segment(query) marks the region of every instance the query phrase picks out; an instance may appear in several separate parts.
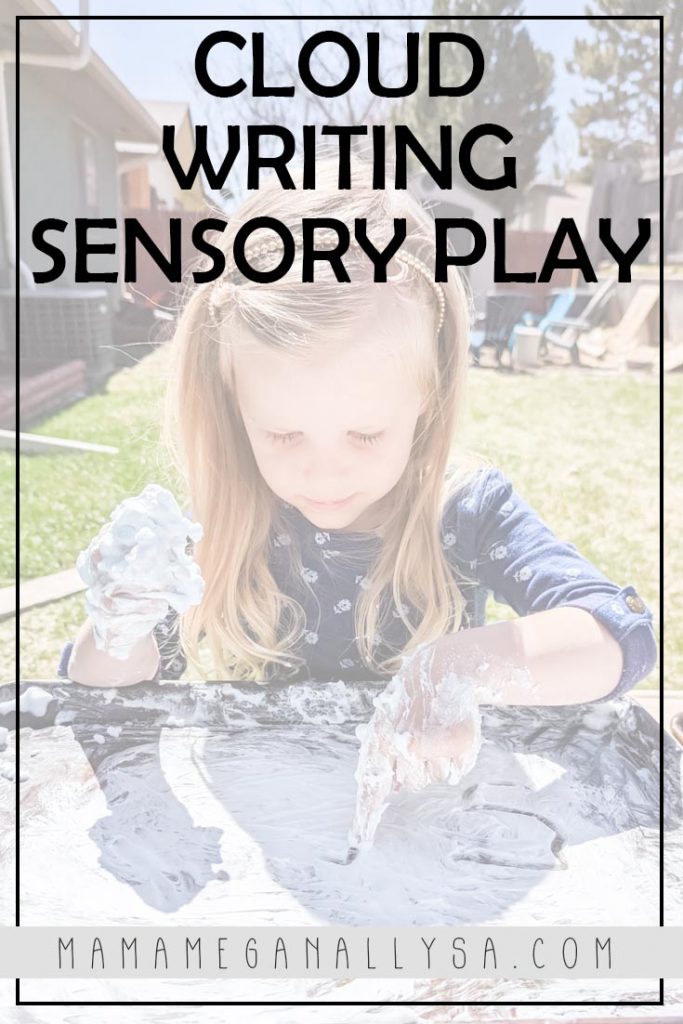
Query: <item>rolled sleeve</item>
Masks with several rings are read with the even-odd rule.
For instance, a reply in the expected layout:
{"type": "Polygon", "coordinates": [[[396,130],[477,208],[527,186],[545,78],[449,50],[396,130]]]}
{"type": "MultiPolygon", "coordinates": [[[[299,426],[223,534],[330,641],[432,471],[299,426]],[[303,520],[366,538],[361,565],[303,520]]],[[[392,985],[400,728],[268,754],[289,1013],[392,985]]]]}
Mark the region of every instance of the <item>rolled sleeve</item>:
{"type": "Polygon", "coordinates": [[[628,585],[606,599],[604,594],[587,595],[567,601],[566,605],[585,608],[606,627],[620,644],[623,656],[623,669],[618,685],[611,693],[590,703],[596,703],[614,699],[629,690],[654,669],[657,659],[657,651],[652,612],[644,603],[633,586],[628,585]]]}
{"type": "Polygon", "coordinates": [[[620,644],[623,656],[622,674],[613,692],[595,702],[611,700],[630,689],[650,672],[656,663],[657,651],[651,612],[631,585],[621,587],[610,580],[576,550],[573,544],[559,540],[545,522],[514,490],[510,481],[496,468],[480,473],[469,501],[470,512],[476,517],[476,555],[472,564],[482,585],[493,593],[495,600],[505,603],[521,616],[560,606],[583,607],[605,626],[620,644]]]}
{"type": "Polygon", "coordinates": [[[177,680],[181,678],[187,667],[187,660],[180,644],[178,635],[179,621],[178,613],[170,607],[167,616],[154,627],[153,633],[157,643],[160,659],[156,674],[153,681],[158,681],[162,678],[166,679],[177,680]]]}
{"type": "Polygon", "coordinates": [[[74,641],[68,641],[64,643],[56,670],[57,677],[68,679],[68,665],[74,645],[74,641]]]}

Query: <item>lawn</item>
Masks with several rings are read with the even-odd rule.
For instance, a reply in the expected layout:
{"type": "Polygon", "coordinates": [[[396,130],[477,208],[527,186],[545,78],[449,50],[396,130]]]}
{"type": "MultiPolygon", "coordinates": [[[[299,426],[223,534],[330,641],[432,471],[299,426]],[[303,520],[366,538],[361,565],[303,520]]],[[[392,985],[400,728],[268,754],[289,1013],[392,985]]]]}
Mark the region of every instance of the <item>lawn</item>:
{"type": "MultiPolygon", "coordinates": [[[[658,386],[652,378],[555,369],[534,377],[482,369],[471,372],[466,437],[467,446],[483,453],[509,476],[517,489],[561,538],[570,541],[603,572],[621,585],[632,583],[657,615],[659,494],[658,483],[658,386]]],[[[51,418],[34,432],[119,446],[118,456],[64,454],[22,457],[21,576],[25,579],[73,567],[78,553],[98,531],[118,502],[153,481],[172,487],[180,497],[178,483],[158,445],[159,423],[166,361],[163,349],[111,378],[105,394],[93,396],[51,418]]],[[[21,677],[51,678],[63,641],[72,636],[84,618],[84,595],[80,594],[22,615],[21,677]]],[[[11,514],[15,466],[9,453],[0,454],[0,482],[5,520],[0,551],[2,586],[11,583],[15,574],[11,514]]],[[[672,617],[682,609],[680,546],[675,543],[667,548],[667,606],[672,617]]],[[[667,380],[667,430],[671,438],[681,435],[683,376],[670,376],[667,380]]],[[[672,451],[667,460],[667,503],[671,513],[683,496],[682,455],[672,451]]],[[[683,679],[683,642],[666,634],[667,687],[680,687],[683,679]]],[[[0,658],[3,679],[13,677],[10,650],[15,621],[6,619],[0,626],[6,640],[0,658]]],[[[489,602],[491,620],[511,616],[510,608],[489,602]]],[[[657,686],[655,673],[641,685],[657,686]]]]}

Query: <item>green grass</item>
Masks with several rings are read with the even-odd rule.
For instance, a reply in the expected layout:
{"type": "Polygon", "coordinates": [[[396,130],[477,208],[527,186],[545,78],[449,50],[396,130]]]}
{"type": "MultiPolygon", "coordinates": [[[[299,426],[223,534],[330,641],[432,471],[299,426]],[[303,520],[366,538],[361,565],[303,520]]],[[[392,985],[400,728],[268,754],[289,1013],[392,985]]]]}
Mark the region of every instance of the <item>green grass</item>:
{"type": "MultiPolygon", "coordinates": [[[[658,388],[655,379],[557,369],[535,377],[480,370],[471,372],[466,445],[486,455],[512,479],[516,489],[538,512],[559,537],[569,541],[620,586],[632,582],[656,614],[658,603],[658,388]]],[[[180,492],[158,444],[161,403],[164,385],[165,354],[162,350],[111,378],[105,394],[94,396],[51,418],[34,432],[119,446],[119,456],[61,454],[22,457],[21,571],[23,580],[73,567],[78,553],[98,531],[118,502],[154,480],[180,492]]],[[[83,594],[26,612],[22,617],[22,678],[51,678],[63,641],[73,635],[85,616],[83,594]]],[[[679,546],[674,543],[667,552],[669,567],[667,601],[672,616],[683,609],[679,546]]],[[[667,383],[669,437],[680,436],[682,376],[670,376],[667,383]]],[[[0,572],[5,586],[14,576],[11,514],[5,512],[0,550],[0,572]]],[[[683,496],[683,457],[672,452],[667,461],[669,477],[668,501],[673,513],[683,496]]],[[[679,687],[683,665],[683,642],[667,635],[667,686],[679,687]]],[[[0,494],[6,511],[12,507],[13,461],[7,453],[0,453],[0,494]]],[[[512,616],[509,608],[489,602],[491,620],[512,616]]],[[[13,619],[0,624],[0,634],[8,640],[1,650],[10,651],[13,619]]],[[[0,656],[3,678],[11,677],[10,655],[0,656]]],[[[653,688],[658,682],[655,673],[639,685],[653,688]]]]}
{"type": "MultiPolygon", "coordinates": [[[[116,446],[120,449],[117,456],[87,453],[66,453],[24,457],[21,462],[21,547],[20,566],[22,580],[73,567],[77,555],[108,519],[115,505],[128,495],[139,492],[148,482],[155,481],[166,484],[173,480],[159,444],[161,405],[163,386],[163,362],[156,353],[153,359],[143,361],[134,368],[126,368],[110,379],[106,393],[93,396],[53,417],[31,432],[116,446]]],[[[3,547],[0,568],[5,584],[14,574],[8,550],[3,547]]],[[[3,454],[2,475],[4,481],[7,456],[3,454]]]]}

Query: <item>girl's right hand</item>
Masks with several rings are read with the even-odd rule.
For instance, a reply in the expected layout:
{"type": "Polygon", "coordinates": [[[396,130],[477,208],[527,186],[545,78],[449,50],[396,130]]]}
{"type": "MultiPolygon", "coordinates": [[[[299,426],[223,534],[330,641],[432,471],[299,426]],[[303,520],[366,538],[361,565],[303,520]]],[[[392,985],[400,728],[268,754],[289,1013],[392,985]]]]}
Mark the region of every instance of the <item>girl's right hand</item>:
{"type": "Polygon", "coordinates": [[[155,626],[165,618],[169,609],[168,599],[144,580],[119,584],[98,571],[102,560],[102,553],[96,545],[91,548],[88,567],[90,575],[95,577],[101,585],[90,589],[88,593],[87,608],[92,623],[96,646],[119,660],[125,660],[134,645],[152,632],[155,626]]]}
{"type": "Polygon", "coordinates": [[[154,679],[159,666],[159,650],[154,636],[150,634],[133,644],[126,660],[116,659],[96,646],[92,620],[88,618],[83,624],[76,638],[67,667],[67,675],[73,682],[98,688],[123,687],[154,679]]]}
{"type": "Polygon", "coordinates": [[[97,649],[121,661],[125,661],[136,643],[150,633],[166,616],[171,605],[179,615],[202,600],[204,584],[199,567],[188,550],[188,543],[201,539],[203,528],[183,515],[173,495],[160,485],[150,484],[138,495],[123,500],[114,510],[109,520],[77,559],[76,568],[87,586],[86,608],[92,623],[94,639],[97,649]]]}

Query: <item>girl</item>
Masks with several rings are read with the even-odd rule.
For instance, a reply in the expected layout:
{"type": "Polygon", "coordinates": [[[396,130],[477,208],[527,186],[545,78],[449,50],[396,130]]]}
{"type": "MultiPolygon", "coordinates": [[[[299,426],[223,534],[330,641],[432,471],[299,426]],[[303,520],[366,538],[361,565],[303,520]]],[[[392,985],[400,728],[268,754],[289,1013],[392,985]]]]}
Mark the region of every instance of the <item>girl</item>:
{"type": "MultiPolygon", "coordinates": [[[[388,679],[398,671],[414,741],[428,758],[443,753],[429,722],[430,691],[409,655],[430,649],[430,676],[485,674],[497,700],[509,703],[560,704],[607,700],[624,693],[651,671],[657,657],[650,612],[632,587],[613,584],[569,544],[559,541],[498,469],[453,453],[464,405],[470,305],[461,278],[454,273],[443,286],[433,281],[433,219],[407,192],[371,190],[366,166],[354,160],[352,190],[337,189],[335,162],[319,168],[316,190],[284,190],[272,179],[233,215],[220,243],[226,254],[226,272],[218,281],[198,286],[186,305],[173,340],[165,433],[187,481],[192,515],[205,529],[193,552],[206,584],[202,601],[181,616],[168,614],[122,664],[95,648],[89,622],[62,659],[70,678],[83,683],[121,685],[160,676],[179,678],[189,658],[194,673],[232,680],[388,679]],[[327,262],[315,263],[315,284],[302,284],[301,221],[310,217],[339,219],[352,229],[357,218],[366,219],[368,239],[381,251],[394,233],[394,218],[406,218],[407,238],[388,265],[388,282],[373,282],[373,264],[353,243],[342,260],[351,281],[339,284],[327,262]],[[236,232],[255,216],[278,218],[297,240],[295,262],[282,280],[256,284],[238,273],[231,256],[236,232]],[[520,615],[519,619],[484,626],[484,604],[489,591],[520,615]],[[198,647],[203,637],[214,665],[205,672],[198,647]]],[[[283,243],[272,231],[258,230],[249,239],[247,262],[262,272],[280,265],[283,243]]],[[[336,232],[318,231],[315,245],[329,248],[337,242],[336,232]]]]}

